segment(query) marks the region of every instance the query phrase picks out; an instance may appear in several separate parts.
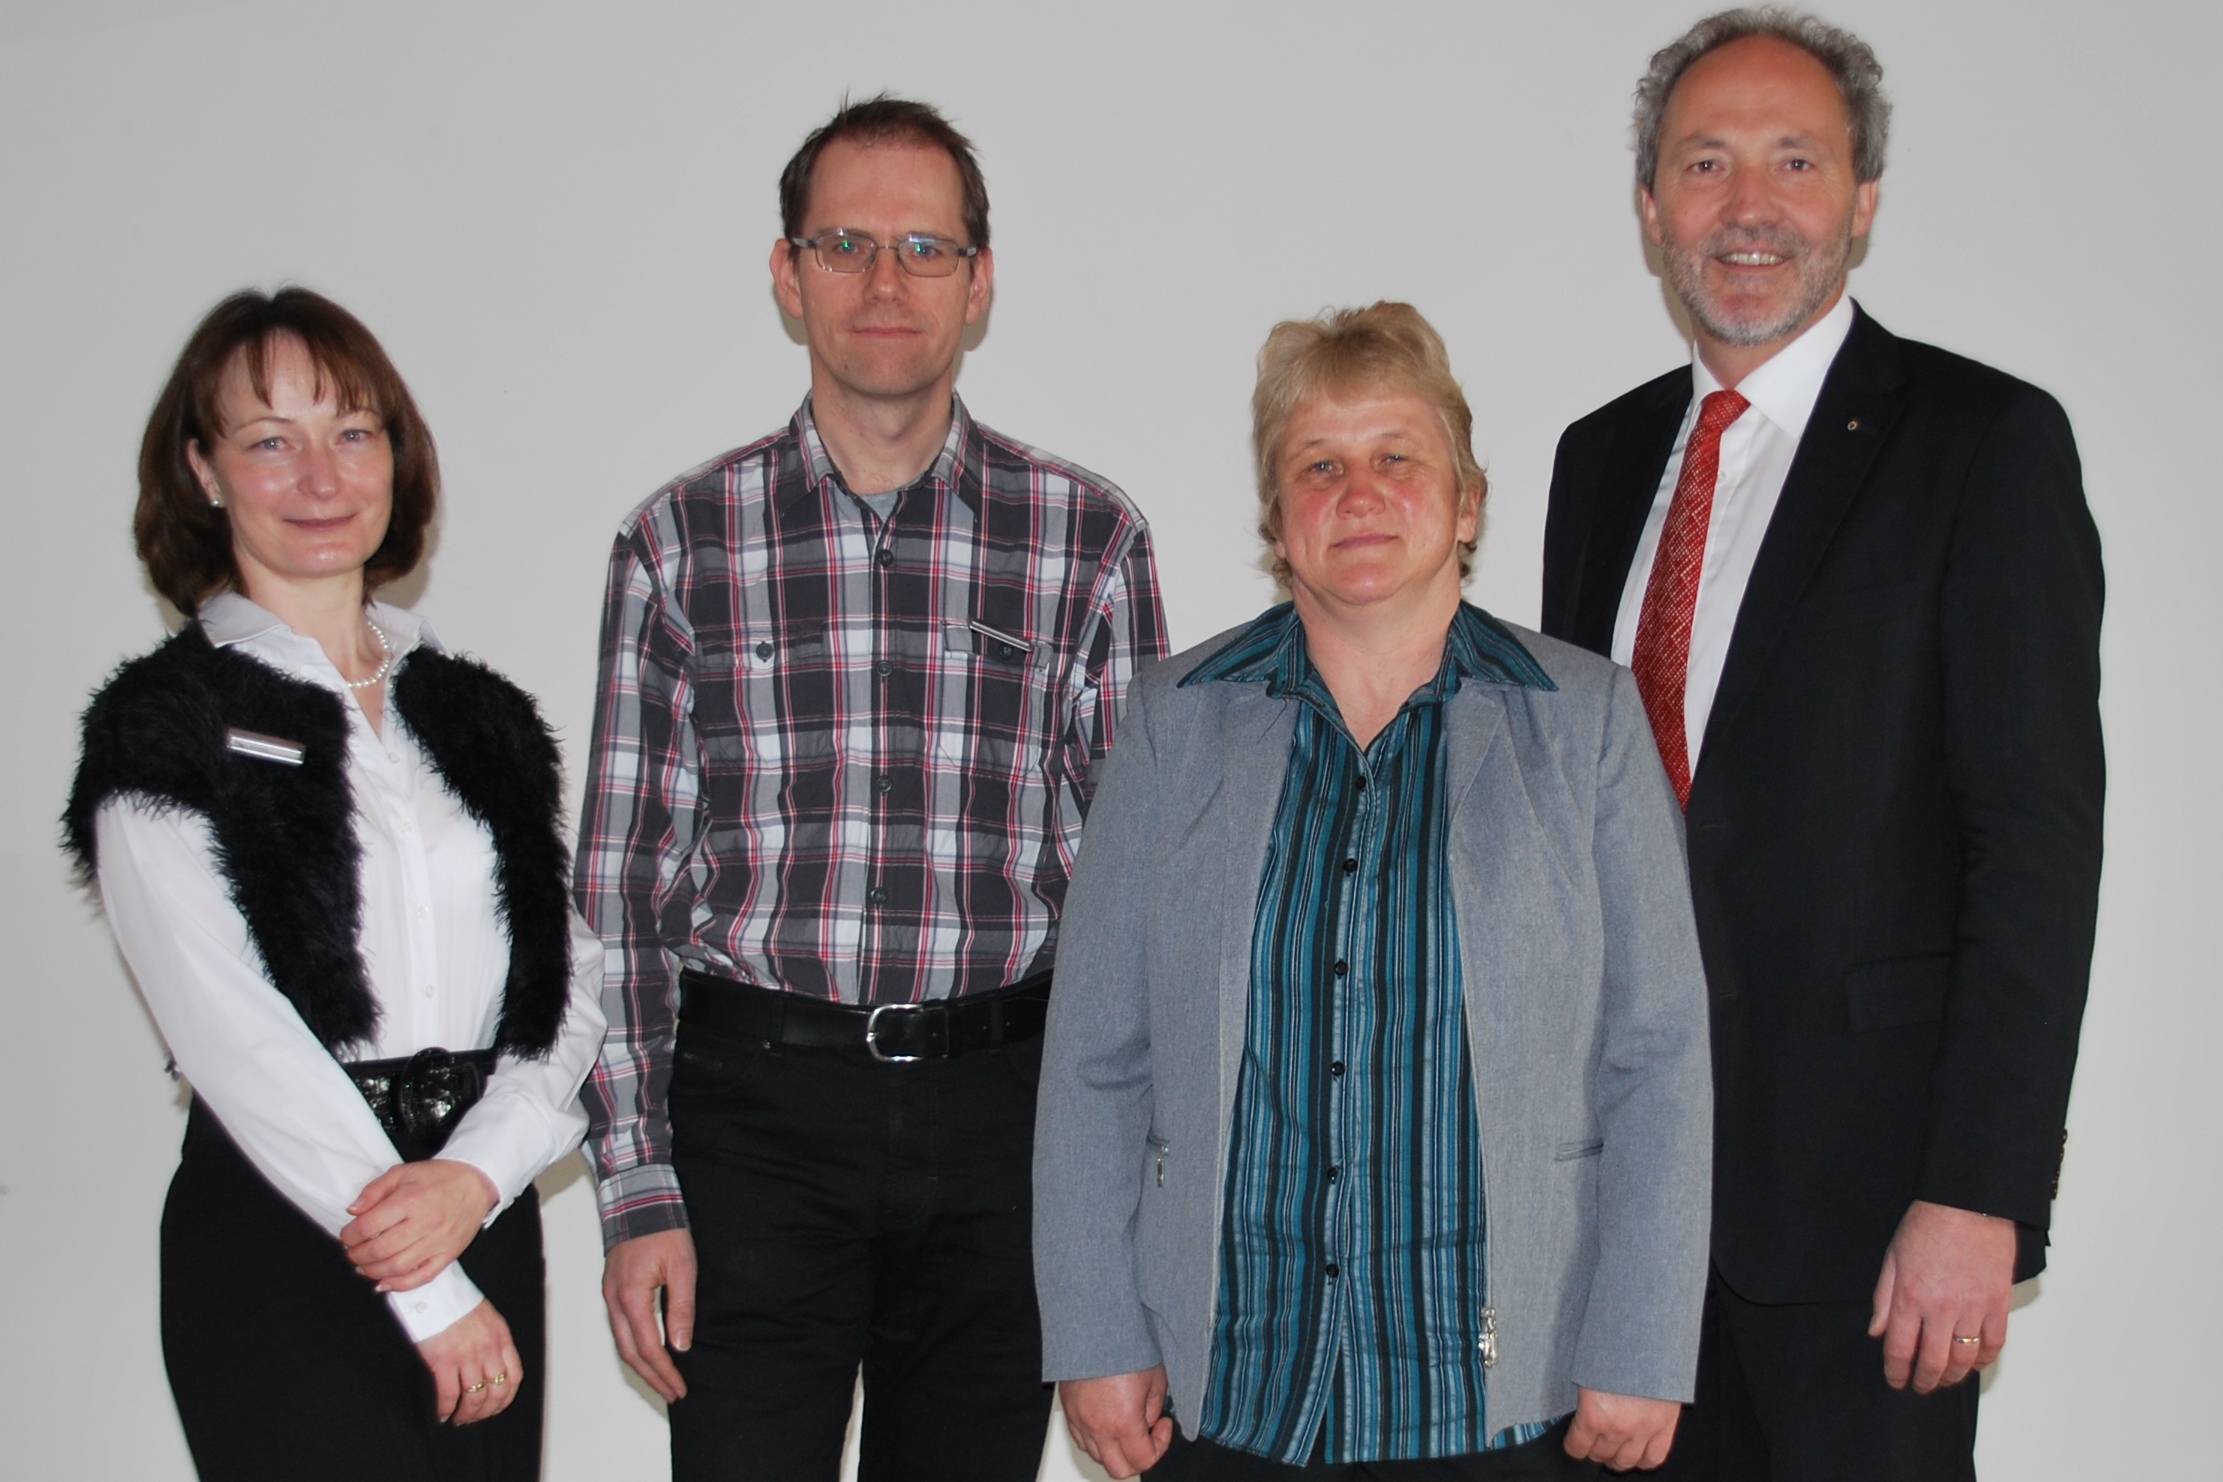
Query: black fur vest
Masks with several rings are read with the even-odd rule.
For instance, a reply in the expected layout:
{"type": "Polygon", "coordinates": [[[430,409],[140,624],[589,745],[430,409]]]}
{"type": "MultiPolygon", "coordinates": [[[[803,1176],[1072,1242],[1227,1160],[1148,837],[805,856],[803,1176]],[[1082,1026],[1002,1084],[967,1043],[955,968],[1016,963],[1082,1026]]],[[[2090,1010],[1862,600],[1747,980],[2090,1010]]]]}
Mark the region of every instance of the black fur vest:
{"type": "MultiPolygon", "coordinates": [[[[104,801],[121,795],[200,814],[211,827],[215,858],[272,980],[320,1041],[338,1057],[366,1044],[379,1015],[357,945],[361,911],[358,850],[345,763],[349,726],[343,697],[209,642],[197,623],[120,669],[93,699],[83,719],[81,760],[64,819],[66,845],[88,880],[96,869],[94,819],[104,801]],[[228,729],[284,738],[303,746],[300,766],[238,754],[227,745],[228,729]]],[[[482,665],[419,647],[392,680],[391,704],[461,807],[490,831],[496,857],[496,898],[512,951],[494,1048],[527,1058],[542,1058],[553,1048],[569,991],[567,857],[558,827],[561,788],[557,747],[530,696],[482,665]]]]}

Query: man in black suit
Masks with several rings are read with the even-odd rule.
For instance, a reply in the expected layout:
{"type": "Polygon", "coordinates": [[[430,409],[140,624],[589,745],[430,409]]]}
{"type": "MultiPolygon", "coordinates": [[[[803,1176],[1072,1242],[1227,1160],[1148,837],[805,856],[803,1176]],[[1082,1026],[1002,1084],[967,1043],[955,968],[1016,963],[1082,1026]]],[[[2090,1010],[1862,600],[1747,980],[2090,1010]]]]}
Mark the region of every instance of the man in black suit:
{"type": "Polygon", "coordinates": [[[1665,1475],[1775,1479],[1972,1478],[1977,1385],[1961,1382],[1997,1357],[2006,1338],[2010,1284],[2041,1267],[2095,925],[2104,773],[2097,705],[2102,569],[2069,424],[2052,398],[1995,370],[1887,332],[1844,295],[1850,248],[1874,219],[1888,113],[1873,53],[1855,37],[1809,18],[1740,10],[1711,18],[1659,54],[1639,90],[1638,170],[1644,226],[1694,327],[1694,360],[1573,424],[1560,444],[1546,532],[1543,627],[1636,668],[1669,773],[1685,796],[1693,892],[1714,1007],[1717,1115],[1714,1263],[1698,1390],[1665,1475]]]}

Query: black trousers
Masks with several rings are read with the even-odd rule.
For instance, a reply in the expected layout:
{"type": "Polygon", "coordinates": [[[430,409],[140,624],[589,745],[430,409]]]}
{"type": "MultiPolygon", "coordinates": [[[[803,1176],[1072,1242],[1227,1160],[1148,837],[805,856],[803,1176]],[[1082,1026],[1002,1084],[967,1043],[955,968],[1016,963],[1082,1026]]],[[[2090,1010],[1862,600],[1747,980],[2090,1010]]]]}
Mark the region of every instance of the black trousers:
{"type": "Polygon", "coordinates": [[[1881,1340],[1868,1337],[1869,1302],[1762,1305],[1741,1298],[1714,1274],[1706,1292],[1695,1405],[1686,1407],[1668,1463],[1655,1476],[1673,1482],[1975,1482],[1973,1455],[1979,1390],[1975,1378],[1926,1396],[1890,1389],[1883,1380],[1881,1340]]]}
{"type": "Polygon", "coordinates": [[[1598,1464],[1572,1459],[1563,1448],[1569,1422],[1561,1421],[1534,1442],[1494,1451],[1443,1459],[1344,1464],[1331,1464],[1316,1460],[1302,1467],[1274,1462],[1210,1442],[1186,1440],[1176,1429],[1174,1441],[1158,1465],[1144,1474],[1149,1482],[1308,1482],[1545,1482],[1549,1479],[1588,1479],[1603,1475],[1598,1464]]]}
{"type": "Polygon", "coordinates": [[[161,1331],[169,1380],[198,1475],[206,1482],[261,1482],[290,1477],[335,1482],[531,1482],[539,1475],[544,1387],[544,1269],[537,1195],[530,1189],[475,1239],[460,1261],[509,1325],[525,1369],[514,1402],[492,1420],[457,1428],[436,1422],[431,1374],[372,1283],[356,1274],[337,1241],[274,1190],[196,1101],[165,1208],[161,1236],[161,1331]]]}
{"type": "Polygon", "coordinates": [[[695,1342],[677,1361],[689,1393],[670,1409],[674,1482],[750,1479],[834,1482],[860,1366],[864,1389],[859,1482],[1032,1482],[1046,1441],[1049,1389],[1040,1382],[1040,1329],[1031,1271],[1031,1154],[1041,1038],[949,1059],[885,1065],[857,1052],[772,1048],[690,1022],[682,1013],[670,1100],[675,1168],[685,1191],[699,1267],[695,1342]]]}

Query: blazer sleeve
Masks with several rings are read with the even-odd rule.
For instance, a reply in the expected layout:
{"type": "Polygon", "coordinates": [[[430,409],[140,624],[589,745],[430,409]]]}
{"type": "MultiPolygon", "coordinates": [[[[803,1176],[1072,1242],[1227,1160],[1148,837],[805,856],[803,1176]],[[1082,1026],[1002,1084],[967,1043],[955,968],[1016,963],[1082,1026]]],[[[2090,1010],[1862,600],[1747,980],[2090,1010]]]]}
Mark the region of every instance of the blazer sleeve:
{"type": "Polygon", "coordinates": [[[2066,416],[2051,396],[2021,385],[1986,432],[1970,463],[1949,548],[1939,616],[1947,774],[1961,849],[1961,897],[1918,1197],[2009,1218],[2041,1230],[2047,1225],[2065,1136],[2066,1110],[2092,954],[2101,858],[2105,771],[2099,712],[2099,641],[2104,585],[2098,538],[2086,505],[2078,456],[2066,416]]]}
{"type": "Polygon", "coordinates": [[[1147,686],[1135,688],[1098,786],[1061,919],[1055,977],[1043,1052],[1034,1156],[1034,1267],[1043,1327],[1043,1376],[1051,1381],[1145,1371],[1163,1360],[1144,1315],[1133,1240],[1139,1199],[1138,1159],[1153,1115],[1146,952],[1148,880],[1157,839],[1157,756],[1149,726],[1147,686]]]}
{"type": "Polygon", "coordinates": [[[1689,1401],[1694,1391],[1700,1316],[1708,1265],[1712,1140],[1712,1086],[1706,985],[1697,942],[1679,813],[1657,753],[1633,676],[1616,669],[1600,758],[1592,844],[1604,931],[1602,1042],[1593,1095],[1603,1145],[1598,1173],[1598,1254],[1574,1354],[1572,1376],[1578,1385],[1610,1393],[1689,1401]]]}

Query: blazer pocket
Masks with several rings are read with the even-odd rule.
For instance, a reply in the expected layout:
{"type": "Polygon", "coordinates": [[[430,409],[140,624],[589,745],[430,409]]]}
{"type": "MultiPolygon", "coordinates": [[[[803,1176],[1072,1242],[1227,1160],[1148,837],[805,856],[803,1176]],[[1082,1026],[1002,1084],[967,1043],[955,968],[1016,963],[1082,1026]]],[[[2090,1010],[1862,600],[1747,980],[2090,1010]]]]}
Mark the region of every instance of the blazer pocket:
{"type": "Polygon", "coordinates": [[[1554,1151],[1554,1162],[1564,1162],[1597,1156],[1602,1152],[1603,1141],[1600,1137],[1561,1143],[1554,1151]]]}
{"type": "Polygon", "coordinates": [[[1857,1033],[1931,1023],[1941,1018],[1950,971],[1950,955],[1941,953],[1858,964],[1847,970],[1844,981],[1849,1027],[1857,1033]]]}

